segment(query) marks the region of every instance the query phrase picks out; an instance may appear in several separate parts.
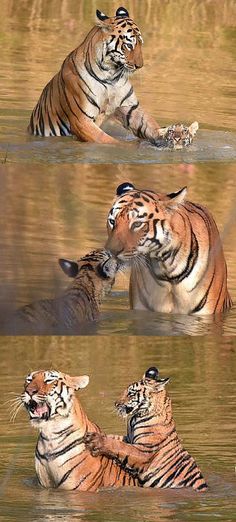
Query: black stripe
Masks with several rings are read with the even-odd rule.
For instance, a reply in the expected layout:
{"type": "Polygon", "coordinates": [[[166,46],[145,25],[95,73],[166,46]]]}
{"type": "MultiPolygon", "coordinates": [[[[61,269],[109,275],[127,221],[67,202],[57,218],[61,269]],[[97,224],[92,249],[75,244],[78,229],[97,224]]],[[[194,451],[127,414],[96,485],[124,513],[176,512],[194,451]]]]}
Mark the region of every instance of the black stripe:
{"type": "Polygon", "coordinates": [[[133,111],[136,110],[139,105],[139,102],[136,103],[138,104],[134,104],[129,110],[126,116],[126,121],[128,128],[130,124],[130,121],[132,114],[133,111]]]}
{"type": "Polygon", "coordinates": [[[120,103],[120,107],[124,102],[124,101],[130,97],[133,93],[133,87],[131,86],[130,90],[128,92],[124,97],[120,103]]]}

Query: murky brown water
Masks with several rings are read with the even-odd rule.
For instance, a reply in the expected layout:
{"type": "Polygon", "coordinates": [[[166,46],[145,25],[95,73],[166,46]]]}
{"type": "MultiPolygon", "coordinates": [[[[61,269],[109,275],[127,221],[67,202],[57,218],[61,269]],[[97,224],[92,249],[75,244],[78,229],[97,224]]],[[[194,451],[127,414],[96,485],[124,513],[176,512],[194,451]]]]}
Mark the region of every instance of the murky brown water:
{"type": "Polygon", "coordinates": [[[1,513],[0,519],[5,521],[68,521],[72,520],[121,522],[134,521],[196,521],[200,519],[211,522],[215,518],[227,521],[235,520],[236,496],[235,456],[236,450],[235,434],[236,418],[236,341],[224,338],[220,342],[209,337],[200,339],[176,338],[171,340],[166,338],[99,337],[94,344],[89,337],[0,338],[1,357],[0,369],[1,423],[0,427],[1,447],[0,472],[1,513]],[[34,451],[37,433],[30,425],[25,412],[19,413],[14,424],[9,422],[9,407],[2,403],[7,400],[9,392],[21,393],[23,378],[30,370],[44,368],[57,368],[72,374],[89,374],[91,379],[88,387],[79,394],[81,401],[90,418],[97,422],[108,433],[124,433],[125,425],[114,411],[114,402],[127,384],[140,377],[147,368],[154,364],[160,367],[162,375],[172,377],[168,387],[173,403],[173,409],[178,431],[187,449],[194,455],[209,483],[209,493],[200,495],[192,492],[177,491],[140,490],[104,491],[98,494],[56,492],[39,488],[34,483],[34,451]]]}

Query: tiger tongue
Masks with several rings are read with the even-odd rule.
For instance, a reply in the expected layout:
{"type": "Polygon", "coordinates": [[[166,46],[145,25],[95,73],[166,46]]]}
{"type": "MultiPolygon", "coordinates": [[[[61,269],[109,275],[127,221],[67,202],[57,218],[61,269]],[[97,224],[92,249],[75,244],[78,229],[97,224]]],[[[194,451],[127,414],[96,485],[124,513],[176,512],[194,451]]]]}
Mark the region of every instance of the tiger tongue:
{"type": "Polygon", "coordinates": [[[34,411],[34,416],[35,414],[40,417],[44,414],[47,413],[48,413],[48,406],[45,404],[38,404],[34,411]]]}

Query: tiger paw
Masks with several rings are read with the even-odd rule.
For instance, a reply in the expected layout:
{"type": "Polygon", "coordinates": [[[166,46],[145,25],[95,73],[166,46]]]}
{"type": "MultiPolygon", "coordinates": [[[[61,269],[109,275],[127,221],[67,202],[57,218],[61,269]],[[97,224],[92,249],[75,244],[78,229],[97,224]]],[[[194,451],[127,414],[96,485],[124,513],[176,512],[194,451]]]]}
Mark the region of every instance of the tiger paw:
{"type": "Polygon", "coordinates": [[[155,143],[156,147],[166,147],[174,149],[181,149],[191,144],[194,137],[199,127],[198,122],[195,121],[188,127],[180,123],[172,125],[168,127],[162,128],[159,129],[159,135],[155,143]]]}
{"type": "Polygon", "coordinates": [[[86,449],[90,451],[91,455],[95,457],[103,454],[102,450],[104,447],[104,441],[106,437],[100,433],[94,432],[87,432],[84,436],[84,442],[86,449]]]}

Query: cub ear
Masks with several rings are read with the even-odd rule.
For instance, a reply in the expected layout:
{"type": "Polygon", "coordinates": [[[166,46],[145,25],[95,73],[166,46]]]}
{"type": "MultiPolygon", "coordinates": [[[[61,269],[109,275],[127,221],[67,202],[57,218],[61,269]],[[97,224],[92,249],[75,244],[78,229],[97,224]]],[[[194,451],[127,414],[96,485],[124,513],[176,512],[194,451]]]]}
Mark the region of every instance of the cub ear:
{"type": "Polygon", "coordinates": [[[168,383],[170,379],[171,378],[162,378],[164,379],[159,379],[156,384],[157,388],[157,390],[158,392],[163,390],[168,383]]]}
{"type": "Polygon", "coordinates": [[[121,184],[117,187],[116,194],[118,196],[120,196],[124,194],[129,191],[134,190],[135,190],[135,188],[133,184],[129,182],[125,182],[121,184]]]}
{"type": "Polygon", "coordinates": [[[84,388],[88,385],[89,381],[89,376],[85,375],[81,376],[72,377],[68,375],[64,375],[64,377],[63,379],[66,385],[70,387],[70,388],[74,390],[78,390],[84,388]]]}
{"type": "Polygon", "coordinates": [[[96,15],[98,19],[98,20],[103,21],[107,20],[109,17],[99,10],[97,8],[96,13],[96,15]]]}
{"type": "Polygon", "coordinates": [[[123,7],[119,7],[116,12],[116,15],[114,16],[119,17],[129,17],[129,14],[127,10],[123,7]]]}
{"type": "Polygon", "coordinates": [[[159,374],[159,370],[155,367],[151,367],[145,372],[144,377],[145,379],[149,379],[156,380],[157,382],[159,374]]]}
{"type": "Polygon", "coordinates": [[[69,277],[74,278],[78,275],[79,270],[78,265],[76,262],[60,258],[58,261],[60,266],[65,274],[69,277]]]}
{"type": "Polygon", "coordinates": [[[194,137],[199,128],[199,125],[197,121],[194,122],[190,125],[188,129],[190,134],[194,137]]]}
{"type": "Polygon", "coordinates": [[[167,197],[168,199],[166,204],[167,208],[174,208],[181,204],[185,201],[187,193],[187,187],[185,187],[176,192],[167,194],[167,197]]]}

